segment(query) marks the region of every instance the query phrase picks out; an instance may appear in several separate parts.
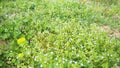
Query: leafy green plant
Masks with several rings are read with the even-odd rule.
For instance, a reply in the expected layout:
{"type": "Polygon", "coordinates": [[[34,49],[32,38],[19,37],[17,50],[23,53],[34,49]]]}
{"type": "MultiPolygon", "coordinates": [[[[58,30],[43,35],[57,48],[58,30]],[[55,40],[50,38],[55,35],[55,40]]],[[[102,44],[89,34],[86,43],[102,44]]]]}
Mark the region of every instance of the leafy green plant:
{"type": "MultiPolygon", "coordinates": [[[[0,40],[9,41],[9,43],[4,44],[2,49],[1,47],[0,50],[0,66],[3,68],[34,68],[85,68],[110,68],[114,66],[117,62],[120,62],[120,57],[119,59],[120,53],[119,54],[120,48],[120,42],[119,38],[109,36],[108,32],[104,31],[98,24],[102,24],[111,22],[115,22],[111,24],[112,25],[120,26],[115,24],[120,22],[116,21],[115,21],[108,16],[111,16],[111,11],[109,11],[102,15],[102,11],[100,10],[96,10],[93,5],[86,4],[87,0],[84,4],[77,1],[69,0],[62,1],[64,0],[40,0],[42,1],[37,0],[33,1],[24,0],[14,0],[16,1],[12,1],[6,2],[7,1],[2,1],[0,9],[2,9],[0,14],[0,21],[1,19],[0,28],[0,40]]],[[[110,10],[117,10],[113,13],[119,13],[118,8],[117,6],[113,6],[110,10]]],[[[101,5],[101,7],[106,7],[102,5],[101,5]]]]}

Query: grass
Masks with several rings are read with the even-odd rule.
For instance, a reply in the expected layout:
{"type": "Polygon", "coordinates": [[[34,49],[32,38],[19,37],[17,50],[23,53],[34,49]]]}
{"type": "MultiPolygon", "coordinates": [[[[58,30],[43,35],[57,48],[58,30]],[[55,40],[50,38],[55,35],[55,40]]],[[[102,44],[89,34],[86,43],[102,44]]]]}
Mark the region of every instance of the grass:
{"type": "Polygon", "coordinates": [[[107,25],[108,26],[112,29],[116,29],[120,30],[120,23],[119,19],[120,13],[119,5],[119,0],[115,2],[110,1],[110,3],[106,4],[102,1],[96,0],[88,0],[90,1],[84,0],[40,0],[42,1],[37,0],[33,1],[25,0],[5,0],[7,1],[0,0],[1,1],[0,6],[0,44],[0,58],[1,58],[0,62],[0,66],[3,68],[31,68],[29,67],[36,68],[81,68],[79,67],[84,68],[82,67],[89,68],[116,68],[115,64],[120,62],[120,57],[119,59],[120,53],[119,54],[120,48],[120,38],[112,36],[112,37],[109,36],[109,32],[102,29],[101,30],[101,26],[107,25]]]}

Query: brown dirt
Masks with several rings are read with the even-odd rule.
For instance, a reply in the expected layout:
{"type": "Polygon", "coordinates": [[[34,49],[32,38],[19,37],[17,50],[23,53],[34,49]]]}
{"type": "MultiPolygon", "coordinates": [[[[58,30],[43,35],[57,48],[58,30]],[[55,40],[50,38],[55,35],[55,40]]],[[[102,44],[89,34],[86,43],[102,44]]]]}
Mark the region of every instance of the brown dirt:
{"type": "Polygon", "coordinates": [[[118,29],[115,29],[113,33],[112,35],[111,33],[111,36],[120,37],[120,33],[118,29]]]}
{"type": "Polygon", "coordinates": [[[6,42],[2,40],[0,40],[0,45],[2,45],[6,44],[6,42]]]}
{"type": "Polygon", "coordinates": [[[111,31],[110,27],[108,26],[102,26],[102,28],[101,26],[102,30],[107,31],[111,31]]]}
{"type": "Polygon", "coordinates": [[[120,19],[120,16],[112,16],[113,19],[120,19]]]}
{"type": "Polygon", "coordinates": [[[3,49],[3,46],[7,43],[5,41],[1,40],[0,41],[0,49],[3,49]]]}
{"type": "Polygon", "coordinates": [[[109,36],[118,37],[120,37],[120,31],[118,29],[110,30],[112,29],[108,26],[102,26],[102,28],[101,26],[102,30],[109,32],[109,36]]]}

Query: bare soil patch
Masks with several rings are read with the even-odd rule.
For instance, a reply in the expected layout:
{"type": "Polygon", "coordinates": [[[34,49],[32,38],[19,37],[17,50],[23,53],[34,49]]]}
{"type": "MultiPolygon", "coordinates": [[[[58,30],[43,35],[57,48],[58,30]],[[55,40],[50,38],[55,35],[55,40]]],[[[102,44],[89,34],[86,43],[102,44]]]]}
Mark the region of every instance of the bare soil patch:
{"type": "Polygon", "coordinates": [[[120,31],[118,29],[110,30],[112,29],[108,26],[102,26],[101,29],[108,32],[109,34],[109,36],[118,37],[120,37],[120,31]]]}

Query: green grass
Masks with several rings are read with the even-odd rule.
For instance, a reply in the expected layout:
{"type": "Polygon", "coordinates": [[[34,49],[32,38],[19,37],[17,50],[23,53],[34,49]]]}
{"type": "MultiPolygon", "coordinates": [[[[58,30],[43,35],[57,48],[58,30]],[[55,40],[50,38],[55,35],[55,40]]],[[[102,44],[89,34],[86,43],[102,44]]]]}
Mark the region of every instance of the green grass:
{"type": "Polygon", "coordinates": [[[115,64],[119,62],[120,62],[120,57],[119,59],[120,53],[119,54],[120,48],[120,38],[114,37],[110,37],[108,32],[101,29],[101,26],[105,25],[109,26],[113,29],[117,29],[120,30],[120,20],[119,22],[120,17],[119,0],[115,2],[110,1],[110,3],[106,4],[105,5],[104,1],[90,0],[89,1],[85,0],[84,1],[80,0],[40,0],[42,1],[36,0],[32,1],[26,0],[9,0],[3,1],[5,0],[0,0],[0,54],[0,66],[3,68],[31,68],[29,67],[38,68],[81,68],[79,67],[84,68],[82,67],[89,68],[115,68],[115,64]]]}

